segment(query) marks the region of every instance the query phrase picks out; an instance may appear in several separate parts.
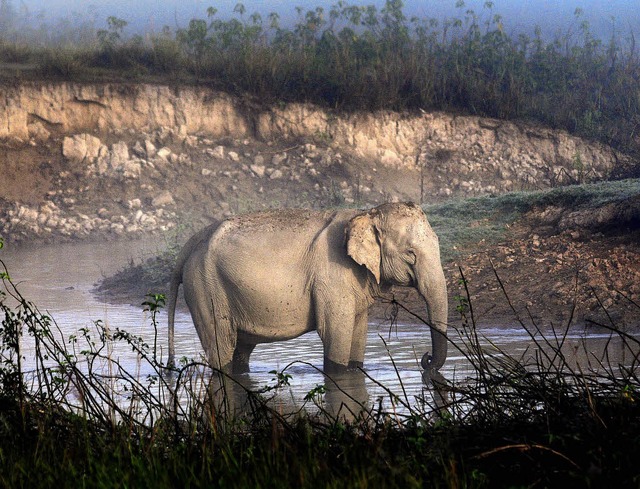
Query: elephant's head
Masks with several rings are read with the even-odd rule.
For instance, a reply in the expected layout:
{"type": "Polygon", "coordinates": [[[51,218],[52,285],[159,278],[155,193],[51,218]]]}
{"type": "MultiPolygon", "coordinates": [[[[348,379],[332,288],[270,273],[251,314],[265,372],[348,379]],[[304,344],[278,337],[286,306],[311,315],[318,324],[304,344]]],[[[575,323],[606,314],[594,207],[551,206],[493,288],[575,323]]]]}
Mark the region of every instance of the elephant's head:
{"type": "Polygon", "coordinates": [[[444,363],[447,355],[447,326],[448,304],[446,282],[441,264],[438,238],[430,226],[424,213],[420,207],[412,203],[382,204],[366,213],[355,216],[349,223],[346,230],[347,252],[358,264],[363,265],[370,271],[378,284],[409,286],[415,287],[426,302],[428,320],[431,327],[433,355],[425,354],[422,359],[422,368],[438,370],[444,363]]]}

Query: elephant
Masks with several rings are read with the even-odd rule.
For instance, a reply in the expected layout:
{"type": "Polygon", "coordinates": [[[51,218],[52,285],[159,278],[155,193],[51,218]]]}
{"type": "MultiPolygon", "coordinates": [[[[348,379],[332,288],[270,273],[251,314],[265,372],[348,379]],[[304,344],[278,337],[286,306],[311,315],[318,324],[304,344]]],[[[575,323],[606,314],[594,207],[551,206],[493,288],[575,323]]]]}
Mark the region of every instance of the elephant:
{"type": "Polygon", "coordinates": [[[174,318],[179,285],[183,284],[185,300],[209,362],[214,368],[235,373],[249,372],[249,356],[257,344],[290,339],[312,330],[317,330],[323,344],[325,373],[338,372],[363,366],[368,323],[368,308],[381,293],[389,290],[391,285],[415,287],[425,301],[431,336],[433,354],[425,353],[421,363],[423,368],[437,371],[444,364],[447,354],[447,326],[448,306],[446,281],[440,259],[439,241],[420,206],[410,203],[386,203],[368,210],[347,209],[316,211],[297,209],[272,210],[235,216],[209,226],[192,237],[180,252],[171,279],[168,298],[169,364],[174,362],[174,318]]]}

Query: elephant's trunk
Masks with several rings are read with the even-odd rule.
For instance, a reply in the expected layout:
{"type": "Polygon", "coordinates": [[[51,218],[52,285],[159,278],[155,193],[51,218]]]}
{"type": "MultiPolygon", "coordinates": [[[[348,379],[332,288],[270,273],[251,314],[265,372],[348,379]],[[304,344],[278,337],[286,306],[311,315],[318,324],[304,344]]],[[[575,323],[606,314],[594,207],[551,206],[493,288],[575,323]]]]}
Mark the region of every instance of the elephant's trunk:
{"type": "Polygon", "coordinates": [[[428,319],[431,329],[432,349],[431,353],[427,352],[423,357],[421,362],[422,366],[425,370],[437,370],[441,368],[447,357],[448,342],[447,337],[448,307],[447,289],[444,274],[441,269],[438,271],[431,269],[428,274],[428,279],[423,279],[418,281],[418,290],[426,302],[428,319]]]}

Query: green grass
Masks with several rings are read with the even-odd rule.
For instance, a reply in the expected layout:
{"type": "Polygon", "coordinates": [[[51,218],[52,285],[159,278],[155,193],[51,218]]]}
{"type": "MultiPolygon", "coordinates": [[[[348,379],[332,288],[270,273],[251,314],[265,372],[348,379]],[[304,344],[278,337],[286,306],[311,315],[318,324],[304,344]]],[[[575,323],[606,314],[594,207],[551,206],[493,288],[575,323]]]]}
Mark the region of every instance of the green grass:
{"type": "Polygon", "coordinates": [[[636,96],[640,62],[633,38],[633,26],[614,33],[608,41],[595,38],[578,8],[575,21],[550,41],[540,29],[528,34],[510,35],[511,29],[489,1],[481,12],[470,11],[460,2],[458,13],[449,19],[406,18],[401,0],[387,0],[382,7],[350,5],[342,1],[329,8],[300,9],[295,25],[283,28],[277,15],[261,18],[238,5],[231,20],[222,20],[213,7],[181,29],[166,28],[148,36],[125,36],[126,20],[109,16],[105,30],[79,25],[76,32],[56,32],[56,46],[43,45],[41,38],[51,37],[19,27],[21,18],[15,13],[0,25],[0,62],[5,79],[58,79],[78,81],[119,81],[204,84],[268,104],[283,102],[310,102],[341,110],[397,110],[438,109],[508,119],[529,119],[604,142],[627,151],[639,151],[636,126],[640,111],[640,98],[636,96]]]}
{"type": "Polygon", "coordinates": [[[515,192],[494,196],[487,196],[464,199],[453,199],[440,203],[423,206],[429,220],[440,239],[442,254],[445,261],[453,258],[456,254],[454,247],[462,249],[475,246],[483,240],[488,244],[497,242],[505,238],[510,226],[532,209],[542,209],[551,206],[569,209],[575,211],[590,209],[595,210],[604,205],[622,202],[640,196],[640,180],[635,179],[568,186],[541,191],[529,192],[515,192]]]}

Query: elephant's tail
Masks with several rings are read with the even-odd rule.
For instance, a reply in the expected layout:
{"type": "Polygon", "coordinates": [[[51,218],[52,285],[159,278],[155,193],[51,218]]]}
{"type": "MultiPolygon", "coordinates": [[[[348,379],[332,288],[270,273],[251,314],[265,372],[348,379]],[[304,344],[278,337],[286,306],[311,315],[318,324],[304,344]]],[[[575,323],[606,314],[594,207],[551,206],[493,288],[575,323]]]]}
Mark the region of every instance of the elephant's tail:
{"type": "Polygon", "coordinates": [[[172,369],[175,365],[175,348],[174,335],[175,313],[177,298],[179,287],[182,282],[182,267],[183,263],[179,263],[175,268],[172,274],[170,284],[168,302],[168,346],[169,350],[168,357],[168,366],[172,369]]]}

